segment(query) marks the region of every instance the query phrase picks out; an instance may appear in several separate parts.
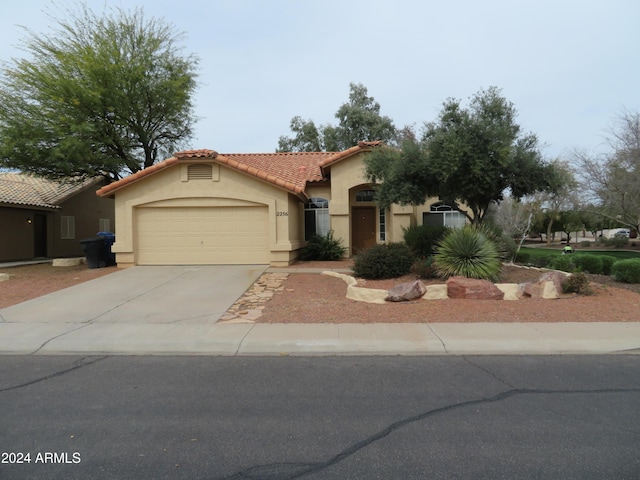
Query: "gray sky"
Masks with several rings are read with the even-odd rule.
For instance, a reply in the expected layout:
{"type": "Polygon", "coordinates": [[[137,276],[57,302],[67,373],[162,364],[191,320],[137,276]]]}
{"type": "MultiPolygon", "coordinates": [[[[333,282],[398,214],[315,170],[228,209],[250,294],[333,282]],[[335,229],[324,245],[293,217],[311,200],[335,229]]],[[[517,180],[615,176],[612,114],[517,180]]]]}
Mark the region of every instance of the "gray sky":
{"type": "MultiPolygon", "coordinates": [[[[519,112],[518,124],[540,137],[546,157],[565,156],[574,148],[601,152],[607,130],[620,110],[640,111],[640,3],[636,0],[391,0],[123,0],[119,1],[87,0],[87,4],[99,14],[108,4],[128,8],[143,7],[146,16],[161,17],[184,33],[184,53],[200,57],[200,86],[195,97],[197,122],[191,148],[211,148],[223,153],[275,151],[279,135],[289,135],[289,122],[296,114],[317,124],[336,123],[334,113],[348,98],[349,82],[362,83],[381,105],[381,113],[392,118],[397,126],[433,121],[447,97],[466,100],[480,89],[496,85],[519,112]]],[[[50,0],[27,0],[3,3],[0,24],[0,61],[23,55],[16,47],[23,34],[19,24],[37,32],[47,32],[50,21],[44,12],[50,0]]]]}

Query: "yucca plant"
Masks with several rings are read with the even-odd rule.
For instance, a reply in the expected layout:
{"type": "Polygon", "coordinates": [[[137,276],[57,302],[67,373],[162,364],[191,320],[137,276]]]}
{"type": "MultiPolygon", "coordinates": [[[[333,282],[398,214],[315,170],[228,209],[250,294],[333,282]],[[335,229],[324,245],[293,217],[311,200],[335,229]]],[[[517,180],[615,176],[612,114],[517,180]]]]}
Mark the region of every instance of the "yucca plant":
{"type": "Polygon", "coordinates": [[[454,229],[447,233],[437,247],[434,256],[434,261],[438,274],[444,277],[458,276],[495,281],[499,278],[501,267],[500,253],[498,245],[492,232],[482,227],[468,225],[460,229],[454,229]]]}

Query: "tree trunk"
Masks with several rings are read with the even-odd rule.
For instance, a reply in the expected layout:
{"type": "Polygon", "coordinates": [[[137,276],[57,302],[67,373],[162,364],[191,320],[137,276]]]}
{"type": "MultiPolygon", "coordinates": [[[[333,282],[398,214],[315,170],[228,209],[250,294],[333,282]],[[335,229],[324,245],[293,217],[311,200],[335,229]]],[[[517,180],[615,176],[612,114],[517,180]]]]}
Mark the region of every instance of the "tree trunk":
{"type": "Polygon", "coordinates": [[[552,234],[552,230],[553,222],[554,224],[553,218],[551,218],[547,227],[546,242],[547,246],[550,246],[551,244],[552,234]]]}

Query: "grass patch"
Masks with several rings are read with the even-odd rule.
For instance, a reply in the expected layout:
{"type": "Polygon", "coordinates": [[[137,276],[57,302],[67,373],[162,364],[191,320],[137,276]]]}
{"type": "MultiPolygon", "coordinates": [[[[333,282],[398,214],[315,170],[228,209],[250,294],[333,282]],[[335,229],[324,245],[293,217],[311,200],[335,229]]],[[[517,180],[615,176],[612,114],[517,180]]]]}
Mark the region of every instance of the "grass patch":
{"type": "MultiPolygon", "coordinates": [[[[587,255],[605,255],[613,257],[619,260],[628,259],[640,259],[640,252],[613,250],[582,250],[578,249],[576,253],[587,255]]],[[[540,247],[536,248],[526,247],[521,247],[520,252],[529,255],[529,258],[541,258],[551,256],[557,254],[559,257],[562,253],[560,248],[546,248],[540,247]]]]}

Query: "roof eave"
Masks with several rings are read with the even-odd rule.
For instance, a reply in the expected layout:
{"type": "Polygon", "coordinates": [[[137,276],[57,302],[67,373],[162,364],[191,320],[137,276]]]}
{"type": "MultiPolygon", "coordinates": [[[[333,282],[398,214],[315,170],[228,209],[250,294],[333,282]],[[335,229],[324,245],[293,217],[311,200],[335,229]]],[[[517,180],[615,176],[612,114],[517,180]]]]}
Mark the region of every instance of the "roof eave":
{"type": "Polygon", "coordinates": [[[374,148],[383,144],[383,141],[375,141],[369,142],[361,141],[355,146],[341,152],[339,152],[321,162],[319,166],[324,177],[327,177],[326,169],[338,162],[346,159],[358,153],[371,151],[374,148]]]}

